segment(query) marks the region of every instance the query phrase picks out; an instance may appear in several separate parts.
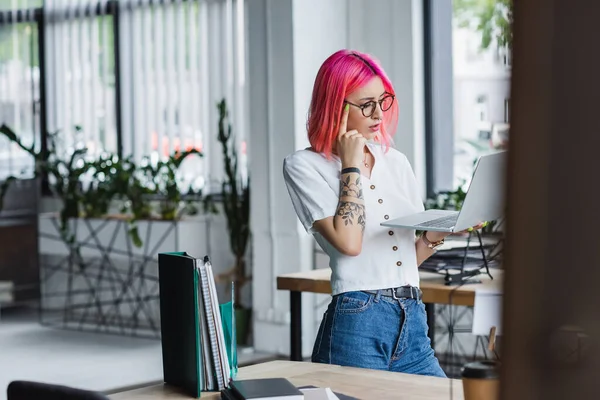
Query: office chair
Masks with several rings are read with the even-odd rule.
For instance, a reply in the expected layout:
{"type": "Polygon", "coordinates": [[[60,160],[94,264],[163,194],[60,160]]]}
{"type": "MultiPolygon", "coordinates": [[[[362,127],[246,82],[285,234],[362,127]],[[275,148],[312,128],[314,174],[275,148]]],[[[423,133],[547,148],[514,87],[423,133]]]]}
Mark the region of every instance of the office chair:
{"type": "Polygon", "coordinates": [[[29,400],[33,399],[48,400],[108,400],[108,398],[100,393],[96,392],[59,385],[28,381],[13,381],[8,385],[7,392],[7,400],[29,400]]]}

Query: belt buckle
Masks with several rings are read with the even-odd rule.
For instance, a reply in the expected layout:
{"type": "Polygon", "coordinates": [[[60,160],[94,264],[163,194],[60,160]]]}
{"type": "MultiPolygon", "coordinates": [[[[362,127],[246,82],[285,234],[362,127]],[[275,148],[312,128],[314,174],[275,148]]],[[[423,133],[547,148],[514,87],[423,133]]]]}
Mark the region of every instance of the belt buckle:
{"type": "Polygon", "coordinates": [[[419,300],[420,299],[422,298],[422,293],[420,289],[421,288],[415,287],[414,286],[415,292],[415,299],[419,300]]]}
{"type": "Polygon", "coordinates": [[[413,286],[404,286],[406,287],[401,287],[393,288],[392,291],[392,296],[395,300],[399,300],[400,298],[397,294],[397,290],[404,288],[408,288],[410,293],[410,298],[413,299],[418,299],[419,294],[418,292],[418,288],[413,286]]]}

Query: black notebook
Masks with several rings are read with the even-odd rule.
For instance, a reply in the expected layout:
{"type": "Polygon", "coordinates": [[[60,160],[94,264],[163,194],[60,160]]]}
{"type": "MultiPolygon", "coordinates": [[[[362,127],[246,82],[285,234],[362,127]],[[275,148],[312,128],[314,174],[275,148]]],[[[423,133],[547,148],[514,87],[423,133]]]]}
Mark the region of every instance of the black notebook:
{"type": "Polygon", "coordinates": [[[183,252],[159,253],[158,259],[160,302],[161,339],[164,381],[168,384],[182,388],[190,395],[199,398],[202,391],[224,390],[234,370],[236,363],[234,343],[234,328],[233,305],[230,301],[222,310],[230,310],[221,316],[221,306],[218,302],[213,274],[209,259],[199,260],[183,252]]]}
{"type": "Polygon", "coordinates": [[[284,378],[270,378],[267,379],[233,380],[230,383],[231,392],[240,400],[303,400],[304,396],[302,392],[294,386],[291,382],[284,378]]]}

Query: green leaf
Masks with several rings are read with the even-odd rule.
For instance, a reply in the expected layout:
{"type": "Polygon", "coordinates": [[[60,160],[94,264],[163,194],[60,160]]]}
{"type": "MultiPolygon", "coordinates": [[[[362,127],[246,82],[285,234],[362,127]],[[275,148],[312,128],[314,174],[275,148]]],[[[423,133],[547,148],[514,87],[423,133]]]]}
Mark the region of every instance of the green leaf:
{"type": "Polygon", "coordinates": [[[481,34],[480,50],[488,49],[494,41],[498,47],[512,47],[512,26],[513,2],[510,0],[453,0],[453,9],[454,17],[459,28],[467,28],[471,27],[481,34]]]}
{"type": "Polygon", "coordinates": [[[139,248],[142,247],[142,241],[139,235],[139,231],[137,226],[134,226],[130,227],[129,232],[132,242],[135,246],[139,248]]]}

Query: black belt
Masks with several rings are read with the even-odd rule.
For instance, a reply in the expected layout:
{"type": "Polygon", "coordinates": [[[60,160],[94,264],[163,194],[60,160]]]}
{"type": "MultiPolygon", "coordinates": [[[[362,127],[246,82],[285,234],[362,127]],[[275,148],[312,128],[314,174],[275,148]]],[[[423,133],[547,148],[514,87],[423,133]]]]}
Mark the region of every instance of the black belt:
{"type": "MultiPolygon", "coordinates": [[[[409,298],[419,300],[421,300],[422,296],[422,291],[418,287],[410,286],[403,286],[401,287],[393,288],[381,289],[381,295],[397,299],[404,298],[409,298]]],[[[362,291],[370,294],[377,294],[378,290],[369,291],[371,290],[366,290],[362,291]]]]}

